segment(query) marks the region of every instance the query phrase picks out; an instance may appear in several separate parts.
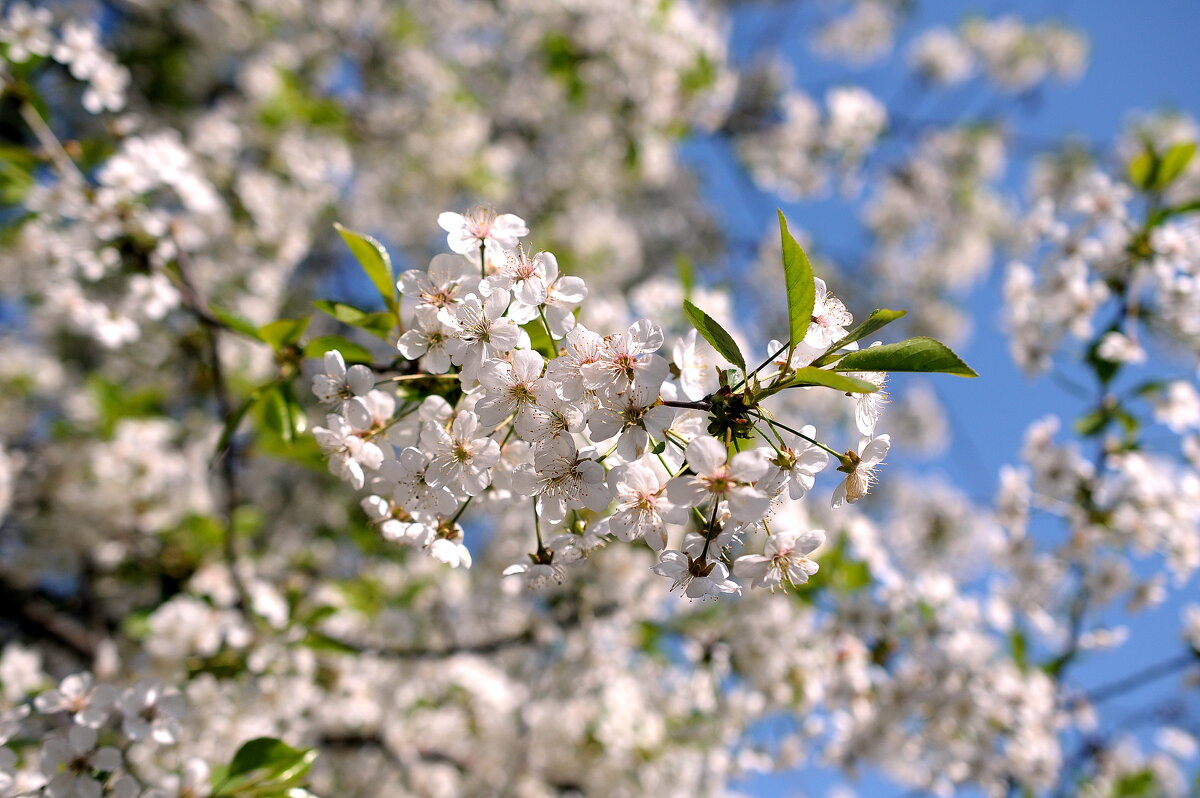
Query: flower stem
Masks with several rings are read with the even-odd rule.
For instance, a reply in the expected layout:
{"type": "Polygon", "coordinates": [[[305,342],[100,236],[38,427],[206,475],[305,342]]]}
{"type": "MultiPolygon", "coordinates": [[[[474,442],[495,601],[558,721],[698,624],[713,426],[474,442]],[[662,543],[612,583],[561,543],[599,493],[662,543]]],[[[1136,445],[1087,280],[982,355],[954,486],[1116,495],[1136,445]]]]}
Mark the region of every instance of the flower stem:
{"type": "Polygon", "coordinates": [[[841,460],[843,457],[843,453],[837,451],[823,443],[795,429],[755,412],[754,416],[777,428],[787,431],[817,446],[841,460]]]}

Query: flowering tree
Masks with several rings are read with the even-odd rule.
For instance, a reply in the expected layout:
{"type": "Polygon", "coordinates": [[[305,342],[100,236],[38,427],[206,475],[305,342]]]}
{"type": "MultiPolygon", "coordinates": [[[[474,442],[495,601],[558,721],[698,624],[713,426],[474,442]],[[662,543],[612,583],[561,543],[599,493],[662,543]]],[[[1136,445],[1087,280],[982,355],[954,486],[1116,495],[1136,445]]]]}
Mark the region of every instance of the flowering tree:
{"type": "MultiPolygon", "coordinates": [[[[0,363],[0,595],[0,794],[65,796],[540,795],[724,795],[747,774],[831,766],[852,778],[866,770],[914,794],[1181,796],[1195,790],[1194,684],[1200,649],[1200,606],[1186,608],[1171,659],[1127,668],[1116,654],[1143,611],[1187,593],[1200,562],[1200,403],[1193,377],[1200,345],[1200,181],[1194,121],[1181,115],[1140,116],[1109,153],[1044,142],[1023,193],[1006,184],[1006,151],[1029,144],[998,119],[931,121],[848,83],[813,97],[764,41],[750,66],[734,55],[728,30],[743,10],[691,2],[162,3],[7,4],[0,19],[0,205],[4,356],[0,363]],[[880,464],[890,455],[944,442],[946,421],[925,383],[906,381],[889,408],[889,374],[976,375],[954,352],[970,335],[961,300],[1003,254],[1005,331],[1020,368],[1064,382],[1087,404],[1077,419],[1046,418],[1026,430],[1022,462],[1002,469],[993,503],[880,464]],[[834,194],[861,218],[864,255],[838,259],[773,205],[834,194]],[[715,147],[761,229],[737,228],[704,200],[682,147],[715,147]],[[1127,718],[1106,709],[1111,698],[1168,677],[1180,695],[1127,718]],[[1114,680],[1086,681],[1077,665],[1108,659],[1114,680]]],[[[1065,25],[999,16],[913,33],[897,63],[922,97],[960,87],[1002,99],[1078,76],[1087,64],[1087,39],[1065,25]]],[[[910,4],[857,0],[820,24],[811,42],[820,57],[859,65],[891,57],[910,4]]]]}

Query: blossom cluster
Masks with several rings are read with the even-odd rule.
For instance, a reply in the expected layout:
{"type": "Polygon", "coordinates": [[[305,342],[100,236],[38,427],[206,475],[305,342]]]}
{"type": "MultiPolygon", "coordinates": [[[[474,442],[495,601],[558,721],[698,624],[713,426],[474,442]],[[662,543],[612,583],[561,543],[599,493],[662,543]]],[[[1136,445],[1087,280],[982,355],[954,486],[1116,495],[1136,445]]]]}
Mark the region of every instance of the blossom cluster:
{"type": "MultiPolygon", "coordinates": [[[[452,567],[472,563],[459,518],[473,500],[531,503],[536,547],[528,563],[515,563],[505,574],[523,574],[532,586],[563,581],[565,567],[611,539],[643,541],[659,555],[654,569],[691,597],[741,592],[729,569],[760,587],[803,584],[818,567],[808,556],[824,542],[823,530],[771,533],[770,517],[805,497],[833,454],[846,476],[833,493],[833,507],[863,498],[890,446],[889,435],[873,435],[886,396],[876,391],[854,398],[861,444],[842,455],[816,439],[812,425],[793,430],[747,399],[751,381],[777,381],[838,345],[854,318],[818,277],[813,280],[813,310],[805,337],[791,346],[772,341],[760,375],[736,371],[692,330],[667,350],[664,330],[646,318],[608,336],[587,328],[574,314],[588,294],[582,278],[561,274],[553,253],[526,251],[518,241],[529,232],[520,217],[479,208],[465,214],[445,213],[438,218],[454,254],[437,255],[426,270],[410,269],[398,280],[403,331],[395,345],[414,371],[380,378],[366,364],[348,366],[336,349],[325,354],[325,370],[313,379],[313,392],[334,411],[313,431],[333,473],[369,494],[361,503],[386,538],[418,547],[452,567]],[[726,404],[739,402],[758,438],[746,446],[728,425],[726,404]],[[743,538],[760,530],[768,535],[765,554],[730,555],[743,538]],[[420,381],[437,386],[423,397],[409,388],[420,381]],[[672,547],[671,529],[687,532],[672,547]]],[[[863,373],[875,388],[883,387],[883,374],[863,373]]]]}

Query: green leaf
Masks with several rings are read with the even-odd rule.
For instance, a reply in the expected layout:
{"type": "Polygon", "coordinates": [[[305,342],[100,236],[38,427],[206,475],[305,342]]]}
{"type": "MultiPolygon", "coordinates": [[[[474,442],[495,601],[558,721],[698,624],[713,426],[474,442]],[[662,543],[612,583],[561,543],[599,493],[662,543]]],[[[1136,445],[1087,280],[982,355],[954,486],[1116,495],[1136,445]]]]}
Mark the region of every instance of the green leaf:
{"type": "Polygon", "coordinates": [[[942,343],[927,337],[915,337],[900,342],[871,347],[848,353],[839,360],[834,368],[838,371],[875,371],[945,373],[968,377],[977,377],[977,373],[961,360],[955,353],[942,343]]]}
{"type": "Polygon", "coordinates": [[[217,307],[210,307],[209,311],[212,316],[228,328],[254,340],[263,340],[260,336],[259,328],[248,320],[230,311],[217,307]]]}
{"type": "Polygon", "coordinates": [[[815,299],[815,286],[813,272],[807,255],[789,232],[784,215],[778,211],[789,316],[790,342],[793,346],[803,341],[811,323],[815,299]]]}
{"type": "Polygon", "coordinates": [[[260,339],[277,350],[296,344],[307,328],[311,317],[306,316],[300,318],[276,320],[260,327],[257,332],[260,339]]]}
{"type": "Polygon", "coordinates": [[[1194,141],[1174,145],[1167,150],[1160,159],[1154,182],[1154,187],[1160,190],[1166,188],[1180,176],[1186,169],[1196,153],[1197,145],[1194,141]]]}
{"type": "Polygon", "coordinates": [[[352,231],[335,222],[334,226],[345,241],[356,258],[383,298],[387,306],[393,313],[397,313],[398,307],[395,295],[396,290],[390,257],[382,245],[372,237],[352,231]]]}
{"type": "Polygon", "coordinates": [[[275,383],[265,389],[259,399],[260,419],[263,426],[285,443],[290,444],[301,434],[307,430],[307,419],[303,409],[295,397],[290,383],[275,383]]]}
{"type": "Polygon", "coordinates": [[[733,338],[711,317],[688,300],[684,300],[683,307],[685,315],[706,341],[713,346],[716,351],[729,362],[737,366],[745,373],[746,364],[743,356],[733,338]]]}
{"type": "Polygon", "coordinates": [[[318,336],[304,345],[303,353],[306,358],[323,358],[328,351],[336,350],[341,353],[345,362],[349,364],[369,364],[373,362],[373,357],[370,351],[361,345],[339,336],[318,336]]]}
{"type": "Polygon", "coordinates": [[[1127,172],[1130,182],[1136,187],[1143,190],[1147,190],[1153,186],[1157,163],[1156,155],[1148,149],[1131,159],[1127,167],[1127,172]]]}
{"type": "Polygon", "coordinates": [[[390,339],[397,325],[397,318],[393,312],[370,312],[345,303],[326,300],[317,300],[312,303],[316,308],[345,324],[356,327],[380,338],[390,339]]]}
{"type": "Polygon", "coordinates": [[[808,386],[823,386],[847,393],[872,393],[878,391],[880,387],[864,380],[809,366],[797,369],[785,380],[780,384],[771,386],[756,394],[755,400],[759,400],[789,388],[808,386]]]}
{"type": "Polygon", "coordinates": [[[848,344],[862,339],[894,321],[906,315],[906,310],[875,309],[867,319],[849,331],[845,336],[830,347],[827,353],[813,362],[813,366],[824,366],[838,358],[837,351],[843,348],[848,344]]]}
{"type": "Polygon", "coordinates": [[[248,741],[239,748],[219,781],[219,785],[214,792],[214,796],[254,795],[259,796],[285,796],[290,787],[298,787],[317,756],[316,749],[296,749],[277,739],[263,737],[248,741]]]}
{"type": "Polygon", "coordinates": [[[694,269],[690,259],[686,256],[681,254],[676,257],[675,265],[680,283],[683,290],[684,298],[690,301],[694,286],[694,269]]]}
{"type": "Polygon", "coordinates": [[[350,655],[360,655],[362,651],[344,642],[322,633],[310,630],[305,637],[301,640],[300,644],[312,650],[330,653],[350,655]]]}

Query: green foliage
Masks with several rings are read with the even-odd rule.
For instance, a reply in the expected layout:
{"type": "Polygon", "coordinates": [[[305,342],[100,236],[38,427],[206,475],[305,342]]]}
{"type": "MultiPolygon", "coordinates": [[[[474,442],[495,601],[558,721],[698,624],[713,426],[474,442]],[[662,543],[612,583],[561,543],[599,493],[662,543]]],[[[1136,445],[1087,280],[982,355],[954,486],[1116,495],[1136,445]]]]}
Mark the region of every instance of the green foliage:
{"type": "Polygon", "coordinates": [[[1148,144],[1138,155],[1131,159],[1127,167],[1127,176],[1133,185],[1143,191],[1161,191],[1169,187],[1186,169],[1196,153],[1197,147],[1196,142],[1185,142],[1172,146],[1160,155],[1148,144]]]}
{"type": "Polygon", "coordinates": [[[339,131],[346,127],[348,120],[345,110],[337,100],[315,95],[309,81],[288,70],[280,70],[280,89],[264,106],[260,113],[260,119],[266,128],[279,129],[298,124],[307,127],[339,131]]]}
{"type": "Polygon", "coordinates": [[[927,337],[916,337],[899,342],[871,347],[846,354],[837,362],[835,369],[839,371],[871,371],[945,373],[968,377],[977,377],[977,373],[961,360],[955,353],[942,343],[927,337]]]}
{"type": "Polygon", "coordinates": [[[345,303],[326,300],[315,300],[313,306],[336,319],[341,323],[361,329],[377,337],[389,339],[397,325],[397,318],[394,312],[390,311],[382,312],[370,312],[345,303]]]}
{"type": "Polygon", "coordinates": [[[371,352],[361,345],[339,336],[330,335],[313,338],[304,345],[303,352],[305,358],[323,358],[328,351],[335,350],[340,352],[345,362],[349,364],[369,364],[374,361],[371,352]]]}
{"type": "Polygon", "coordinates": [[[237,332],[253,340],[262,341],[259,328],[248,320],[233,312],[215,306],[209,308],[209,312],[213,318],[230,330],[237,332]]]}
{"type": "Polygon", "coordinates": [[[248,741],[240,747],[227,767],[215,769],[213,774],[214,798],[290,798],[295,795],[294,789],[301,788],[317,754],[316,749],[296,749],[277,739],[264,737],[248,741]]]}
{"type": "Polygon", "coordinates": [[[297,343],[307,328],[312,317],[305,316],[300,318],[286,319],[280,319],[261,326],[257,331],[259,339],[268,344],[277,351],[284,349],[297,343]]]}
{"type": "Polygon", "coordinates": [[[1121,775],[1113,787],[1112,798],[1159,798],[1165,794],[1159,786],[1153,772],[1149,768],[1121,775]]]}
{"type": "Polygon", "coordinates": [[[37,158],[27,148],[9,144],[0,144],[0,205],[15,205],[21,203],[27,193],[34,185],[34,170],[37,164],[37,158]]]}
{"type": "Polygon", "coordinates": [[[875,309],[867,319],[853,328],[841,339],[833,344],[827,353],[813,362],[813,366],[823,366],[838,359],[838,351],[851,343],[862,339],[894,321],[906,315],[906,310],[875,309]]]}
{"type": "Polygon", "coordinates": [[[522,325],[522,329],[529,335],[532,348],[548,358],[555,356],[555,345],[541,319],[539,318],[522,325]]]}
{"type": "Polygon", "coordinates": [[[259,396],[257,403],[259,425],[286,444],[291,444],[307,430],[307,419],[303,408],[295,396],[290,382],[276,382],[266,387],[259,396]]]}
{"type": "Polygon", "coordinates": [[[1194,142],[1186,142],[1171,146],[1164,154],[1159,161],[1154,184],[1155,188],[1161,190],[1166,188],[1183,174],[1195,155],[1198,145],[1194,142]]]}
{"type": "Polygon", "coordinates": [[[847,393],[872,393],[878,391],[879,387],[867,381],[823,369],[812,367],[803,367],[796,370],[785,380],[778,384],[773,385],[756,394],[757,401],[785,389],[806,386],[823,386],[847,393]]]}
{"type": "Polygon", "coordinates": [[[581,74],[581,66],[587,58],[568,35],[560,32],[550,32],[542,41],[542,48],[548,74],[563,85],[569,102],[574,105],[580,104],[586,98],[587,84],[581,74]]]}
{"type": "Polygon", "coordinates": [[[782,212],[778,211],[782,249],[782,256],[788,304],[790,339],[792,347],[804,340],[812,320],[812,314],[815,302],[815,284],[811,265],[805,252],[790,234],[782,212]]]}
{"type": "Polygon", "coordinates": [[[98,413],[97,427],[99,435],[104,438],[111,438],[119,422],[125,419],[157,417],[166,414],[165,398],[160,389],[151,387],[130,390],[128,386],[109,380],[96,372],[87,377],[87,385],[95,400],[98,413]]]}
{"type": "Polygon", "coordinates": [[[727,331],[707,314],[688,300],[684,300],[683,306],[684,314],[707,342],[724,358],[729,362],[737,366],[745,373],[746,367],[746,362],[736,343],[727,331]]]}
{"type": "Polygon", "coordinates": [[[390,257],[382,245],[372,237],[350,230],[335,222],[334,227],[340,234],[392,313],[398,316],[398,304],[396,298],[395,280],[390,257]]]}

